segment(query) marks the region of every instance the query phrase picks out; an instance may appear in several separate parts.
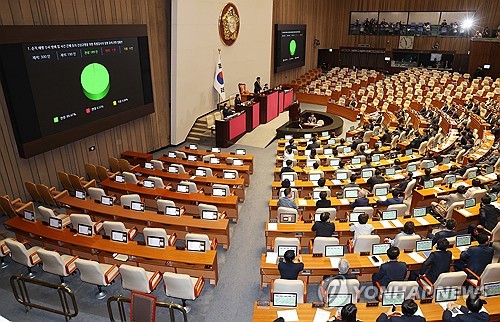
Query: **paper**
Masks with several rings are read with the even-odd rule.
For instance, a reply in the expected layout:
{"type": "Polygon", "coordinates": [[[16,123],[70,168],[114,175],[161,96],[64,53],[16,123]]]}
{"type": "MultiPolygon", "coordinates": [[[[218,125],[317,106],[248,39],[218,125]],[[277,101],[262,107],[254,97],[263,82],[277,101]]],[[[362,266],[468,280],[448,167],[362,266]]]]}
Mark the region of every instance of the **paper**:
{"type": "Polygon", "coordinates": [[[277,223],[268,223],[268,230],[271,231],[276,231],[278,230],[278,226],[277,223]]]}
{"type": "Polygon", "coordinates": [[[318,308],[316,311],[313,322],[325,322],[329,320],[330,318],[330,311],[328,311],[318,308]]]}
{"type": "Polygon", "coordinates": [[[472,215],[473,214],[468,211],[469,210],[464,209],[459,209],[458,212],[463,215],[467,217],[472,215]]]}
{"type": "MultiPolygon", "coordinates": [[[[447,308],[448,303],[454,303],[452,302],[439,302],[439,305],[444,309],[442,310],[446,310],[447,308]]],[[[458,307],[457,309],[458,313],[454,313],[454,312],[450,310],[450,311],[452,315],[452,317],[454,317],[460,314],[463,314],[463,311],[462,313],[458,307]]]]}
{"type": "Polygon", "coordinates": [[[417,217],[419,218],[413,218],[417,221],[422,225],[425,226],[430,224],[426,219],[422,217],[417,217]]]}
{"type": "Polygon", "coordinates": [[[193,180],[197,177],[194,175],[190,177],[190,180],[193,180]]]}
{"type": "Polygon", "coordinates": [[[380,256],[376,255],[374,256],[370,256],[368,257],[373,266],[374,266],[378,267],[382,265],[383,262],[380,256]],[[376,257],[378,260],[378,262],[375,262],[372,257],[376,257]]]}
{"type": "Polygon", "coordinates": [[[338,269],[338,266],[341,258],[337,257],[330,257],[330,259],[331,267],[335,269],[338,269]]]}
{"type": "Polygon", "coordinates": [[[423,176],[424,174],[422,171],[418,170],[414,172],[413,171],[413,176],[423,176]]]}
{"type": "Polygon", "coordinates": [[[467,251],[469,247],[470,246],[461,246],[456,248],[462,252],[467,251]]]}
{"type": "Polygon", "coordinates": [[[343,183],[339,180],[332,180],[333,184],[336,185],[340,185],[343,183]]]}
{"type": "Polygon", "coordinates": [[[299,199],[298,205],[301,206],[307,206],[307,200],[305,199],[299,199]]]}
{"type": "Polygon", "coordinates": [[[401,179],[404,179],[405,178],[404,175],[400,174],[396,174],[392,177],[395,179],[399,179],[397,180],[401,179]]]}
{"type": "Polygon", "coordinates": [[[285,322],[292,321],[299,321],[299,320],[296,308],[292,310],[289,310],[277,311],[277,315],[278,317],[282,317],[285,321],[285,322]]]}
{"type": "Polygon", "coordinates": [[[340,201],[342,205],[349,205],[349,203],[348,199],[342,198],[344,199],[339,199],[339,201],[340,201]]]}
{"type": "Polygon", "coordinates": [[[385,201],[387,200],[387,197],[385,196],[380,196],[376,197],[380,199],[378,200],[385,201]]]}
{"type": "Polygon", "coordinates": [[[127,261],[129,257],[127,255],[121,254],[116,254],[114,257],[115,260],[125,262],[127,261]]]}
{"type": "Polygon", "coordinates": [[[419,254],[415,252],[411,252],[413,253],[408,253],[408,256],[414,260],[418,263],[423,263],[425,260],[426,259],[419,254]]]}
{"type": "Polygon", "coordinates": [[[266,263],[269,264],[276,264],[278,260],[278,253],[276,252],[267,252],[266,255],[266,263]]]}
{"type": "Polygon", "coordinates": [[[384,220],[380,221],[380,222],[383,227],[384,228],[389,229],[393,228],[393,227],[390,222],[386,220],[384,220]]]}
{"type": "Polygon", "coordinates": [[[394,220],[389,221],[393,224],[391,225],[393,225],[397,228],[402,228],[404,226],[402,222],[398,219],[394,220]]]}

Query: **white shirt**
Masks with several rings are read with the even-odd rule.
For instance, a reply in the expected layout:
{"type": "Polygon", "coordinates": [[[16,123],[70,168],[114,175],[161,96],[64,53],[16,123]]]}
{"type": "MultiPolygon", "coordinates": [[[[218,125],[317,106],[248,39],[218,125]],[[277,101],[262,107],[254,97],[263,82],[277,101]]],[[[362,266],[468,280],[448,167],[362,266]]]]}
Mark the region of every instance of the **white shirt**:
{"type": "Polygon", "coordinates": [[[354,231],[354,235],[353,242],[357,241],[356,240],[357,236],[366,235],[371,235],[374,230],[374,227],[370,224],[361,224],[357,222],[350,226],[350,231],[354,231]]]}

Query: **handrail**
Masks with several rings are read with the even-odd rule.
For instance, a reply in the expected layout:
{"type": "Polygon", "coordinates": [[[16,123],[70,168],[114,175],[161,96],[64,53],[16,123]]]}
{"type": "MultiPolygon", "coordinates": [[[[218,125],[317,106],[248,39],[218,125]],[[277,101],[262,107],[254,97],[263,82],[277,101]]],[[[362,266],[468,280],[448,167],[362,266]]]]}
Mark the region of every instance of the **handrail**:
{"type": "Polygon", "coordinates": [[[21,275],[13,275],[10,279],[10,283],[15,297],[18,302],[25,306],[27,313],[28,309],[35,308],[64,316],[66,321],[68,321],[72,318],[78,316],[78,309],[74,293],[68,287],[36,279],[31,279],[21,275]],[[57,290],[59,297],[61,306],[61,310],[56,309],[46,306],[40,304],[32,303],[27,289],[26,284],[31,284],[38,285],[43,287],[57,290]],[[71,300],[71,308],[69,304],[67,296],[69,296],[71,300]],[[73,313],[71,309],[74,309],[73,313]]]}
{"type": "MultiPolygon", "coordinates": [[[[115,296],[109,297],[107,301],[107,305],[109,317],[111,322],[116,322],[113,313],[112,306],[112,302],[117,302],[120,319],[119,321],[123,322],[127,321],[126,318],[127,314],[125,313],[124,303],[129,303],[131,302],[130,298],[121,296],[115,296]]],[[[185,308],[178,304],[173,303],[161,302],[156,302],[156,307],[169,308],[170,322],[176,322],[175,315],[175,309],[181,312],[183,316],[183,322],[188,322],[187,315],[185,308]]]]}

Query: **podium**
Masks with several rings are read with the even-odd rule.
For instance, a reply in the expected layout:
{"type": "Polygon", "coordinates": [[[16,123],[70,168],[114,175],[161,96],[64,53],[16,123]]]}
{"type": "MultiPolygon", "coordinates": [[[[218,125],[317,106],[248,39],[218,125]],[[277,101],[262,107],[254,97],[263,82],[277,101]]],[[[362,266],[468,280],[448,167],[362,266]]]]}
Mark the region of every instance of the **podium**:
{"type": "Polygon", "coordinates": [[[260,124],[265,124],[277,117],[279,114],[279,91],[270,90],[270,91],[265,92],[258,95],[258,99],[260,104],[260,124]]]}
{"type": "Polygon", "coordinates": [[[221,120],[216,120],[215,124],[216,128],[216,146],[225,148],[232,145],[240,138],[246,133],[247,126],[246,121],[246,113],[244,111],[234,115],[229,118],[221,120]]]}
{"type": "Polygon", "coordinates": [[[240,112],[244,111],[246,114],[246,132],[250,132],[257,127],[260,123],[260,103],[252,101],[248,101],[244,102],[240,105],[235,106],[235,111],[240,112]]]}

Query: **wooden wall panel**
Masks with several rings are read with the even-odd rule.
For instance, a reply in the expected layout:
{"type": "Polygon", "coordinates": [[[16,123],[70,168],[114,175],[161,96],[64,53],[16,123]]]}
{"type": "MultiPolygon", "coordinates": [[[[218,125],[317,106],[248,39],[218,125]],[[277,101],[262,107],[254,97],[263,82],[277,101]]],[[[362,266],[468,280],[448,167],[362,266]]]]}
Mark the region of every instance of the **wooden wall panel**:
{"type": "Polygon", "coordinates": [[[500,63],[498,58],[500,54],[500,40],[496,39],[492,40],[479,40],[471,41],[471,51],[468,71],[472,76],[478,67],[481,67],[486,64],[491,64],[491,70],[484,70],[485,76],[492,76],[495,80],[495,78],[500,77],[500,63]]]}
{"type": "Polygon", "coordinates": [[[29,199],[24,189],[24,181],[31,181],[59,187],[56,174],[59,170],[84,176],[84,163],[89,163],[108,165],[108,156],[118,156],[123,150],[152,151],[170,144],[170,29],[170,0],[164,0],[30,0],[1,0],[0,5],[0,32],[2,25],[70,25],[93,24],[146,24],[148,28],[149,43],[155,113],[34,157],[29,159],[21,159],[18,154],[2,88],[0,88],[0,194],[29,199]],[[88,148],[93,145],[97,146],[95,152],[89,152],[88,148]]]}
{"type": "MultiPolygon", "coordinates": [[[[319,48],[325,48],[354,47],[361,43],[377,48],[385,48],[389,51],[398,47],[399,36],[374,36],[348,35],[350,11],[476,11],[475,19],[480,26],[487,26],[491,29],[496,29],[500,22],[500,1],[496,0],[397,0],[274,0],[273,19],[273,24],[307,24],[306,64],[304,67],[274,74],[271,83],[273,85],[290,81],[310,69],[317,67],[317,54],[319,48]],[[322,44],[318,47],[312,46],[314,38],[318,38],[322,44]]],[[[465,38],[429,37],[416,37],[414,48],[418,50],[430,50],[434,42],[440,42],[440,50],[455,51],[459,54],[466,54],[470,46],[470,40],[465,38]]]]}

